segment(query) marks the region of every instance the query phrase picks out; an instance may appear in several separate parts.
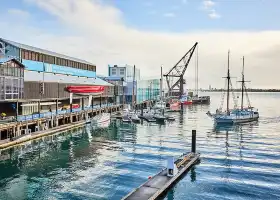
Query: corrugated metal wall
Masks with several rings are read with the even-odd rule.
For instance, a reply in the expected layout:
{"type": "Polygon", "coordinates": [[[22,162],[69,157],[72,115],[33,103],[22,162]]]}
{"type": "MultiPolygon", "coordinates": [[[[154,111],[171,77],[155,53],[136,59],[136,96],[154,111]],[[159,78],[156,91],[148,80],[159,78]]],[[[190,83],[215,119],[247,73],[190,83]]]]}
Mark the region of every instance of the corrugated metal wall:
{"type": "MultiPolygon", "coordinates": [[[[56,99],[58,96],[58,87],[59,89],[59,98],[69,98],[69,93],[64,90],[64,88],[74,84],[67,84],[59,83],[61,84],[55,83],[44,83],[44,93],[41,97],[41,99],[56,99]]],[[[40,99],[40,83],[38,82],[25,82],[24,85],[24,99],[40,99]]],[[[114,88],[113,86],[111,87],[105,87],[105,90],[103,95],[101,96],[113,96],[114,94],[114,88]]]]}

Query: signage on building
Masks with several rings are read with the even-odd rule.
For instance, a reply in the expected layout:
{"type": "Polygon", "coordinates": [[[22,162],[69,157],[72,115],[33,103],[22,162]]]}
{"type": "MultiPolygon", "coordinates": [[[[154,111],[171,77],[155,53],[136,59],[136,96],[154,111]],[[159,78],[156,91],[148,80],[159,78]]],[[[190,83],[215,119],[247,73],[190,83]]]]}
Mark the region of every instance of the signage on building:
{"type": "Polygon", "coordinates": [[[56,64],[51,64],[40,62],[28,60],[24,60],[21,62],[25,65],[26,69],[25,67],[26,70],[34,71],[51,73],[62,74],[68,75],[85,77],[94,78],[96,77],[96,72],[91,71],[87,70],[78,69],[69,67],[54,65],[56,64]]]}

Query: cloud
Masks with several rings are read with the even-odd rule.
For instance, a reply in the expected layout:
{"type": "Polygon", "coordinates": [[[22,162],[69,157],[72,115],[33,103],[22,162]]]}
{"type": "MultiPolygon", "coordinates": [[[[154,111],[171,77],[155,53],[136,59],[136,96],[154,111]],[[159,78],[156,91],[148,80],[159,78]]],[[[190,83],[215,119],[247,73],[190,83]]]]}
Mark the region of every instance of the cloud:
{"type": "Polygon", "coordinates": [[[171,18],[176,16],[175,13],[169,12],[167,13],[163,13],[165,14],[162,16],[167,17],[171,18]]]}
{"type": "Polygon", "coordinates": [[[202,2],[203,4],[204,9],[208,10],[208,9],[212,8],[215,4],[216,3],[210,0],[205,0],[202,2]]]}
{"type": "Polygon", "coordinates": [[[217,4],[213,1],[211,0],[203,0],[202,5],[202,9],[208,13],[209,18],[213,19],[217,19],[221,17],[221,15],[217,13],[215,9],[214,10],[214,6],[217,4]]]}
{"type": "Polygon", "coordinates": [[[209,17],[213,19],[217,19],[221,17],[215,10],[216,9],[212,9],[208,15],[209,17]]]}
{"type": "MultiPolygon", "coordinates": [[[[161,63],[164,67],[162,71],[167,72],[193,45],[197,40],[199,55],[199,87],[207,88],[210,83],[214,87],[224,87],[224,81],[221,77],[225,76],[227,59],[227,49],[231,50],[230,64],[233,76],[240,77],[242,63],[240,58],[245,54],[245,64],[246,78],[252,81],[251,87],[272,87],[279,88],[280,82],[279,76],[280,72],[279,64],[280,44],[280,31],[213,31],[209,30],[189,31],[178,33],[143,30],[127,26],[124,19],[121,11],[111,5],[104,4],[98,1],[88,0],[79,1],[73,0],[64,1],[50,0],[29,0],[34,5],[38,6],[43,11],[52,16],[49,18],[54,20],[59,28],[60,34],[56,34],[58,30],[51,27],[34,27],[31,22],[20,23],[16,20],[0,17],[0,24],[2,37],[65,54],[75,57],[84,59],[96,64],[98,74],[107,74],[107,64],[127,64],[136,65],[141,71],[141,76],[158,77],[159,79],[161,63]],[[14,23],[14,27],[9,25],[14,23]],[[270,55],[269,60],[266,55],[270,55]],[[18,30],[21,30],[19,35],[18,30]]],[[[195,74],[194,59],[192,59],[186,72],[185,76],[190,87],[194,86],[193,78],[195,74]]],[[[31,15],[30,20],[38,19],[38,17],[31,15]]]]}
{"type": "Polygon", "coordinates": [[[11,8],[7,10],[8,14],[13,15],[20,18],[26,18],[30,16],[29,12],[14,8],[11,8]]]}
{"type": "Polygon", "coordinates": [[[186,0],[182,0],[182,4],[187,4],[189,2],[186,0]]]}

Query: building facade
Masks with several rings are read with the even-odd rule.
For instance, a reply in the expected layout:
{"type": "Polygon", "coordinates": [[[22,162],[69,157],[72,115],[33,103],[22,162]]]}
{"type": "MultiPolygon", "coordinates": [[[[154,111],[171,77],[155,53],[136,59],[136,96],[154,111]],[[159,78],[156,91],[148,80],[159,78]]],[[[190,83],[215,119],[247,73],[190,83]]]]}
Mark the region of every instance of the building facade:
{"type": "Polygon", "coordinates": [[[151,79],[147,80],[142,80],[138,81],[137,88],[137,102],[142,102],[150,100],[159,100],[160,96],[160,79],[151,79]]]}
{"type": "MultiPolygon", "coordinates": [[[[127,65],[108,65],[108,76],[111,77],[117,77],[124,78],[124,81],[127,82],[131,82],[133,81],[134,71],[134,66],[129,65],[125,64],[127,65]]],[[[135,80],[136,82],[140,80],[140,68],[139,70],[136,66],[135,69],[135,80]]]]}
{"type": "MultiPolygon", "coordinates": [[[[110,78],[123,78],[123,79],[126,84],[124,87],[124,99],[123,103],[126,104],[131,104],[133,100],[133,86],[134,88],[134,94],[136,98],[137,92],[137,82],[140,81],[140,71],[139,69],[135,67],[135,75],[134,72],[134,66],[129,65],[125,64],[127,65],[108,65],[108,74],[110,78]],[[135,80],[133,84],[133,79],[135,80]]],[[[137,104],[137,100],[135,97],[134,102],[135,100],[137,104]]]]}
{"type": "Polygon", "coordinates": [[[125,83],[124,90],[124,97],[125,95],[124,103],[128,104],[132,103],[133,99],[133,86],[134,88],[135,102],[138,103],[145,101],[158,99],[160,95],[160,80],[158,79],[141,80],[140,73],[140,69],[139,69],[135,67],[135,77],[132,76],[134,76],[134,66],[128,65],[109,65],[108,68],[108,74],[110,78],[123,78],[126,84],[125,83]],[[133,79],[134,78],[135,81],[133,85],[133,79]]]}
{"type": "MultiPolygon", "coordinates": [[[[17,110],[22,114],[32,114],[44,110],[44,104],[46,110],[51,110],[59,104],[59,109],[70,104],[70,93],[64,89],[68,86],[82,85],[95,86],[105,86],[105,90],[102,95],[95,96],[91,94],[94,104],[100,104],[100,99],[102,103],[113,102],[114,92],[114,85],[111,84],[97,77],[96,76],[96,66],[89,62],[79,59],[34,47],[3,39],[0,38],[0,102],[7,104],[15,102],[19,102],[17,110]],[[41,104],[38,106],[38,101],[41,104]]],[[[89,104],[89,96],[82,96],[74,94],[72,99],[73,103],[80,107],[83,107],[89,104]],[[80,102],[84,102],[83,106],[80,102]]]]}

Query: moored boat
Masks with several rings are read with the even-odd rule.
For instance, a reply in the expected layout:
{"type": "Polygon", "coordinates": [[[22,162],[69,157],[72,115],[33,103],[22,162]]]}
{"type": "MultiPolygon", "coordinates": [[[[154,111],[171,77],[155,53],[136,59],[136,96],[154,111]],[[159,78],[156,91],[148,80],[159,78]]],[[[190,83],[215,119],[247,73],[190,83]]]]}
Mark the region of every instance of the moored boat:
{"type": "Polygon", "coordinates": [[[131,123],[131,119],[128,115],[124,115],[122,118],[122,122],[127,123],[131,123]]]}
{"type": "Polygon", "coordinates": [[[130,117],[133,123],[140,123],[141,120],[140,119],[136,113],[134,114],[130,117]]]}
{"type": "Polygon", "coordinates": [[[101,114],[96,116],[92,118],[92,124],[99,128],[107,128],[110,124],[110,114],[108,113],[103,113],[101,114]]]}
{"type": "Polygon", "coordinates": [[[180,111],[181,109],[180,105],[181,107],[181,105],[180,101],[176,100],[172,100],[170,103],[170,107],[169,111],[172,112],[180,111]]]}
{"type": "MultiPolygon", "coordinates": [[[[222,107],[219,109],[217,109],[215,114],[211,114],[208,110],[207,115],[208,115],[214,118],[215,122],[218,124],[231,124],[246,123],[256,121],[259,119],[259,114],[258,110],[253,108],[250,104],[250,102],[246,89],[244,75],[244,58],[243,56],[243,61],[242,80],[240,81],[242,84],[241,91],[241,107],[237,109],[237,105],[235,101],[235,104],[234,109],[229,109],[229,108],[230,85],[232,90],[232,87],[230,74],[229,65],[229,51],[228,54],[228,66],[227,77],[225,77],[227,80],[227,88],[226,92],[227,96],[227,106],[226,111],[222,112],[222,107]],[[244,93],[245,93],[247,97],[248,103],[249,104],[247,108],[244,108],[244,93]]],[[[233,96],[234,98],[234,94],[233,92],[233,96]]]]}
{"type": "Polygon", "coordinates": [[[166,117],[161,114],[156,114],[153,116],[154,120],[155,118],[157,122],[164,123],[166,119],[166,117]]]}
{"type": "Polygon", "coordinates": [[[184,104],[185,105],[191,105],[192,104],[192,100],[191,97],[188,96],[188,95],[184,95],[180,98],[180,102],[184,104]]]}

